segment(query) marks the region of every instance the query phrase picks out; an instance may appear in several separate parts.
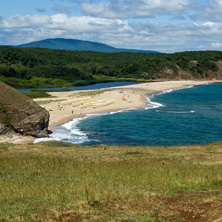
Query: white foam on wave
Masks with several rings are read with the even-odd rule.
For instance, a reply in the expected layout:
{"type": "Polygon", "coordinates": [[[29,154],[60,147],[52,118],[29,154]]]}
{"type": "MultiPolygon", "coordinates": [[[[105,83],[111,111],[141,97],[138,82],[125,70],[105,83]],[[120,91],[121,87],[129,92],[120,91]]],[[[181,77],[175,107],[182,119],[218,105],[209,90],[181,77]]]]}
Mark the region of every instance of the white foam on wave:
{"type": "Polygon", "coordinates": [[[167,113],[180,114],[185,114],[194,113],[196,112],[192,110],[188,111],[179,111],[165,110],[156,110],[156,112],[167,113]]]}
{"type": "Polygon", "coordinates": [[[35,143],[45,141],[52,141],[52,140],[56,141],[60,141],[69,142],[77,144],[81,144],[85,142],[89,141],[87,134],[80,130],[77,126],[82,120],[86,118],[87,117],[83,117],[81,118],[77,118],[70,121],[60,126],[55,127],[56,131],[51,134],[49,138],[43,138],[37,139],[36,138],[35,143]]]}
{"type": "Polygon", "coordinates": [[[113,111],[106,114],[109,115],[113,115],[111,114],[121,113],[126,111],[128,110],[120,110],[118,111],[113,111]]]}
{"type": "Polygon", "coordinates": [[[194,86],[195,85],[191,85],[186,87],[180,88],[176,88],[163,91],[157,94],[153,94],[156,95],[160,95],[173,92],[174,91],[184,89],[193,88],[194,86]]]}
{"type": "Polygon", "coordinates": [[[151,99],[155,96],[161,95],[165,94],[170,93],[177,90],[191,88],[195,86],[191,85],[183,88],[178,88],[166,90],[162,92],[155,94],[153,94],[149,96],[146,98],[148,105],[149,106],[144,107],[145,110],[150,109],[155,109],[161,107],[166,107],[163,104],[155,102],[152,102],[151,99]]]}
{"type": "Polygon", "coordinates": [[[66,129],[74,134],[81,135],[86,135],[80,131],[76,126],[83,120],[86,118],[84,117],[80,118],[77,118],[70,121],[62,125],[62,127],[66,128],[66,129]]]}
{"type": "MultiPolygon", "coordinates": [[[[84,142],[91,141],[88,137],[86,132],[80,131],[82,130],[78,128],[78,124],[83,121],[89,118],[93,118],[106,115],[111,115],[124,112],[138,110],[156,109],[161,107],[165,107],[163,104],[151,101],[152,97],[158,95],[167,94],[165,93],[170,93],[173,91],[181,89],[182,88],[175,88],[177,89],[172,89],[166,90],[160,93],[151,95],[147,97],[146,96],[147,106],[138,108],[133,108],[116,111],[108,112],[104,112],[98,113],[88,114],[84,117],[77,118],[70,121],[64,124],[59,127],[56,127],[56,131],[51,134],[49,138],[40,138],[35,140],[34,143],[36,143],[44,141],[52,141],[52,140],[69,142],[77,144],[83,144],[84,142]]],[[[165,112],[180,113],[185,113],[187,112],[177,111],[167,111],[165,112]]],[[[187,86],[189,87],[184,87],[187,88],[191,88],[194,86],[187,86]]],[[[164,111],[156,110],[158,112],[162,112],[164,111]]],[[[191,110],[190,113],[191,113],[196,111],[191,110]]]]}
{"type": "Polygon", "coordinates": [[[69,134],[60,133],[56,131],[57,132],[52,133],[49,138],[40,138],[35,140],[34,143],[42,142],[47,141],[68,141],[72,138],[69,137],[69,134]]]}
{"type": "Polygon", "coordinates": [[[160,95],[168,93],[170,93],[175,90],[178,90],[176,89],[168,89],[170,90],[166,90],[161,92],[157,94],[154,95],[160,95]]]}
{"type": "Polygon", "coordinates": [[[60,126],[55,127],[56,131],[51,134],[49,138],[44,138],[36,139],[34,143],[36,143],[46,141],[60,141],[69,142],[77,144],[81,144],[80,145],[86,142],[90,141],[92,140],[88,138],[87,133],[82,131],[78,126],[79,123],[87,119],[107,115],[123,112],[125,110],[119,110],[121,111],[111,112],[104,112],[98,113],[88,114],[84,117],[82,117],[76,118],[60,126]]]}
{"type": "Polygon", "coordinates": [[[155,95],[150,95],[152,96],[148,96],[146,99],[148,106],[144,107],[145,110],[149,109],[153,109],[161,107],[165,106],[164,105],[160,103],[154,102],[151,101],[151,98],[155,95]]]}

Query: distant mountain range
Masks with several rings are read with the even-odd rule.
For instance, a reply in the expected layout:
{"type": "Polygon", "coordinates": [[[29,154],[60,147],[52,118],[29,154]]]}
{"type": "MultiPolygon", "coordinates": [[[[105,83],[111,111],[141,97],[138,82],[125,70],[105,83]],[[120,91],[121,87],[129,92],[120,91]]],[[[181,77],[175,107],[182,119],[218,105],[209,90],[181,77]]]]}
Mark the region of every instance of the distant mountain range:
{"type": "Polygon", "coordinates": [[[50,49],[67,50],[89,51],[106,52],[127,52],[146,53],[159,53],[159,52],[147,50],[124,49],[113,47],[105,44],[94,42],[89,41],[85,41],[74,39],[54,38],[56,39],[47,39],[20,45],[16,46],[19,47],[29,47],[46,48],[50,49]]]}

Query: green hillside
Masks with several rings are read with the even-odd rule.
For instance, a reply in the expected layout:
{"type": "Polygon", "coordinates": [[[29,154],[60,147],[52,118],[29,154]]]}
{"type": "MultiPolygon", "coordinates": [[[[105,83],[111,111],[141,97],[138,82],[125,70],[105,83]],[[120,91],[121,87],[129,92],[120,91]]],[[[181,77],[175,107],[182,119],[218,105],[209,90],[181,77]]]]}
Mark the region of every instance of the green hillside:
{"type": "Polygon", "coordinates": [[[79,222],[83,221],[98,222],[114,221],[119,222],[168,222],[185,221],[212,222],[221,217],[222,207],[222,174],[221,169],[222,143],[215,143],[202,146],[158,147],[109,146],[101,145],[86,147],[56,141],[43,143],[20,145],[0,144],[0,207],[0,221],[15,222],[49,222],[79,222]]]}
{"type": "Polygon", "coordinates": [[[30,87],[46,87],[69,86],[85,84],[89,84],[102,81],[117,81],[121,78],[128,79],[142,79],[147,80],[166,79],[170,79],[174,80],[179,79],[211,79],[213,78],[222,79],[222,52],[218,51],[205,51],[185,52],[170,54],[140,53],[121,52],[117,53],[88,52],[84,51],[78,51],[58,50],[34,48],[23,48],[7,47],[0,47],[0,80],[12,86],[21,88],[30,87]]]}

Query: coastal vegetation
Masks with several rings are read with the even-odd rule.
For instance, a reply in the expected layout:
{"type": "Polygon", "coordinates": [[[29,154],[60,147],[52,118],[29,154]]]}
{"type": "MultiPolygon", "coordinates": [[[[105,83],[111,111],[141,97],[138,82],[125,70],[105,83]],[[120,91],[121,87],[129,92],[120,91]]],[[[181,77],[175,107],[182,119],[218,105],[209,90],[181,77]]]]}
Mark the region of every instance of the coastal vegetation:
{"type": "Polygon", "coordinates": [[[95,91],[94,89],[93,91],[89,91],[77,93],[76,96],[93,96],[101,94],[105,92],[107,90],[97,90],[95,91]]]}
{"type": "Polygon", "coordinates": [[[37,91],[28,92],[24,92],[25,95],[29,97],[34,99],[35,98],[46,98],[51,97],[51,95],[44,91],[38,90],[40,91],[35,90],[37,91]]]}
{"type": "Polygon", "coordinates": [[[0,124],[1,122],[4,126],[9,127],[11,127],[11,119],[8,113],[8,109],[7,108],[1,100],[0,103],[0,124]]]}
{"type": "Polygon", "coordinates": [[[218,51],[205,51],[183,52],[170,54],[152,53],[134,53],[128,52],[108,53],[84,51],[55,50],[51,49],[33,48],[21,48],[2,46],[0,48],[0,80],[14,87],[21,88],[57,87],[84,85],[112,81],[140,80],[173,79],[210,79],[214,78],[221,79],[222,77],[221,65],[222,57],[222,52],[218,51]]]}
{"type": "Polygon", "coordinates": [[[52,100],[48,99],[50,100],[44,100],[40,101],[42,100],[38,101],[35,101],[36,103],[40,105],[44,105],[52,102],[59,102],[66,101],[62,99],[52,100]]]}
{"type": "Polygon", "coordinates": [[[136,221],[213,221],[221,217],[222,205],[222,173],[221,169],[222,143],[214,143],[201,146],[155,147],[109,146],[101,145],[86,147],[60,142],[51,141],[34,144],[19,145],[5,144],[0,144],[0,206],[0,221],[7,221],[136,221]]]}

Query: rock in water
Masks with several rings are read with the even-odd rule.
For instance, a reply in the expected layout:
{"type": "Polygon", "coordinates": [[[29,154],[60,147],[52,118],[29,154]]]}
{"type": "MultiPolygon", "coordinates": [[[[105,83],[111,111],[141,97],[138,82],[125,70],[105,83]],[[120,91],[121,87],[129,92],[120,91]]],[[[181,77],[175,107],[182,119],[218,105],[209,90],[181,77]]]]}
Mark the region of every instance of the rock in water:
{"type": "Polygon", "coordinates": [[[31,99],[27,97],[17,90],[1,82],[0,83],[0,135],[5,133],[5,128],[14,130],[15,132],[36,137],[47,137],[48,126],[49,122],[49,112],[45,110],[45,109],[41,107],[31,99]]]}

